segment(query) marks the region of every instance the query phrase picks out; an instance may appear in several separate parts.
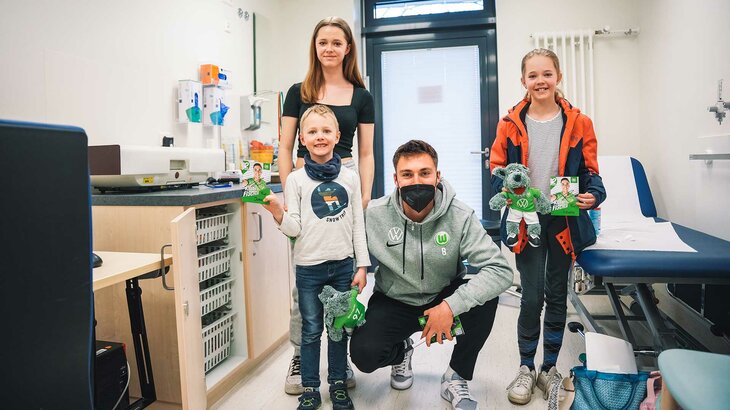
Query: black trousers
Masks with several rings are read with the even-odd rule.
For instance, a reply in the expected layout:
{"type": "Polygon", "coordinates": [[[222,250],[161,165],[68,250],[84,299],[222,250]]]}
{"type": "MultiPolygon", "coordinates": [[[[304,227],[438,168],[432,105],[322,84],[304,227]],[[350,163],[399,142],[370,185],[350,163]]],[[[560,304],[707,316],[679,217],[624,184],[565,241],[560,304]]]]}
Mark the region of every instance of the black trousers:
{"type": "MultiPolygon", "coordinates": [[[[363,372],[370,373],[379,368],[398,364],[403,361],[405,348],[403,341],[413,333],[421,330],[418,320],[425,310],[440,304],[444,298],[449,296],[467,280],[457,279],[442,291],[431,303],[421,306],[412,306],[388,297],[379,292],[375,292],[369,301],[366,313],[366,323],[354,331],[350,343],[350,355],[353,363],[363,372]]],[[[459,315],[465,334],[457,337],[450,363],[451,368],[466,380],[471,380],[478,355],[492,329],[498,303],[498,297],[459,315]]]]}
{"type": "Polygon", "coordinates": [[[565,252],[556,236],[567,228],[567,217],[562,216],[540,215],[542,246],[535,248],[527,245],[521,253],[515,256],[517,269],[520,273],[522,292],[520,313],[517,324],[518,343],[521,359],[520,365],[525,365],[532,369],[535,368],[534,359],[538,347],[542,309],[545,304],[545,313],[543,321],[543,369],[548,369],[555,365],[562,345],[564,329],[567,315],[567,297],[569,272],[572,262],[571,256],[565,252]]]}

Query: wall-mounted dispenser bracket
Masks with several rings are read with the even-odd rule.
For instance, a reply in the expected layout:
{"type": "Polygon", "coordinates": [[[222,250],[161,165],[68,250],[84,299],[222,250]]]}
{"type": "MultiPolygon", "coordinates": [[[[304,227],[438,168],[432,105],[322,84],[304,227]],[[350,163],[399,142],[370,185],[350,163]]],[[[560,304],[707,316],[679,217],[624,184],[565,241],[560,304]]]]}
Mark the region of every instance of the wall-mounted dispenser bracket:
{"type": "Polygon", "coordinates": [[[715,105],[708,107],[708,110],[715,113],[715,116],[720,125],[727,114],[726,113],[730,108],[730,101],[726,102],[722,100],[722,85],[723,81],[721,78],[718,83],[718,100],[715,105]]]}
{"type": "Polygon", "coordinates": [[[250,131],[259,129],[261,126],[261,104],[270,100],[252,95],[241,97],[241,129],[250,131]]]}

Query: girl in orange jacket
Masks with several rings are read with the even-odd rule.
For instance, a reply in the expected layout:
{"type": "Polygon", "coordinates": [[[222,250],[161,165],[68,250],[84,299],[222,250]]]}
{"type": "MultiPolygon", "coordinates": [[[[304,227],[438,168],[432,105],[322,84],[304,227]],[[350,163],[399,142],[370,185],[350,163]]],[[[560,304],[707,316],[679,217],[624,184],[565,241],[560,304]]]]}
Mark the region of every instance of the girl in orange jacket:
{"type": "MultiPolygon", "coordinates": [[[[554,176],[579,176],[579,193],[576,197],[580,213],[577,217],[540,215],[541,235],[539,247],[528,246],[525,230],[521,227],[517,244],[512,247],[520,275],[522,291],[521,307],[518,323],[518,343],[521,360],[519,372],[508,388],[508,399],[515,404],[525,404],[530,401],[535,385],[543,391],[543,397],[547,399],[551,384],[560,382],[561,377],[555,366],[561,346],[566,319],[568,274],[576,253],[595,242],[596,235],[586,211],[600,205],[606,195],[598,170],[596,137],[591,120],[568,102],[557,87],[562,78],[558,57],[551,50],[535,49],[523,57],[521,82],[527,91],[525,97],[499,123],[490,156],[490,168],[503,167],[510,163],[520,163],[530,168],[532,184],[549,196],[549,179],[554,176]],[[543,328],[543,363],[538,372],[535,368],[534,359],[540,334],[540,318],[543,305],[546,304],[543,328]]],[[[496,192],[502,191],[502,180],[492,175],[492,184],[496,192]]],[[[506,239],[505,222],[503,217],[502,226],[502,240],[506,239]]]]}

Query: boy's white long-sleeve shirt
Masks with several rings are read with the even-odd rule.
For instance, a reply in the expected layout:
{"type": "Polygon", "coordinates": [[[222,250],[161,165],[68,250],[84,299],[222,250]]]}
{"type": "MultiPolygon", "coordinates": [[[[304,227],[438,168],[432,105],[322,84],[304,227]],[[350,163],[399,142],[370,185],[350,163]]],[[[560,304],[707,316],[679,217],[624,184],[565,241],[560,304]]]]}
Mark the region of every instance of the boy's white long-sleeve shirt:
{"type": "Polygon", "coordinates": [[[284,213],[279,229],[286,235],[296,239],[294,246],[294,264],[304,266],[309,266],[331,261],[354,257],[357,267],[370,266],[370,261],[367,246],[359,176],[351,170],[343,166],[337,178],[332,181],[319,181],[311,179],[303,168],[294,171],[286,178],[285,199],[288,211],[284,213]]]}

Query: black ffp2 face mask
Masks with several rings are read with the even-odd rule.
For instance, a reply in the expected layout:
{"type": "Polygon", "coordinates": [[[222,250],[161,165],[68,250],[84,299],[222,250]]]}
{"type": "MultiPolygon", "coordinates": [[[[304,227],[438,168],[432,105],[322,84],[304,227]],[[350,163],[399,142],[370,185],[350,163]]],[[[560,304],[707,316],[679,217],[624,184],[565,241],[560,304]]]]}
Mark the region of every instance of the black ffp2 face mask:
{"type": "Polygon", "coordinates": [[[420,213],[429,203],[434,200],[436,187],[434,185],[424,184],[414,184],[406,186],[400,188],[400,193],[401,197],[411,208],[420,213]]]}

